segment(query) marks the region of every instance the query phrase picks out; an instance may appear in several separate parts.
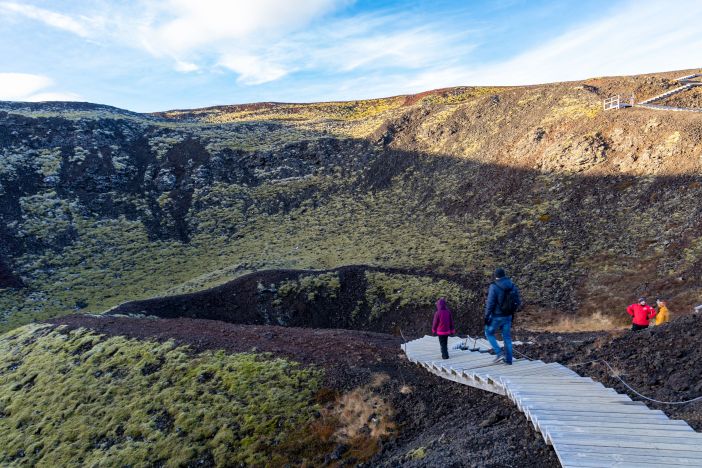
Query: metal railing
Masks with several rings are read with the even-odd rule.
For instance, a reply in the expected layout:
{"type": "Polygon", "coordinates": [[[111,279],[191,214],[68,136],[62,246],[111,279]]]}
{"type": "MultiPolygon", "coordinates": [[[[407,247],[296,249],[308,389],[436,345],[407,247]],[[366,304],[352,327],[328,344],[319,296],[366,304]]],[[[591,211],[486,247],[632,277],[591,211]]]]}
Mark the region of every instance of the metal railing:
{"type": "Polygon", "coordinates": [[[603,100],[603,110],[617,109],[627,107],[633,107],[635,100],[633,93],[632,95],[623,97],[620,95],[613,96],[609,98],[603,100]]]}
{"type": "MultiPolygon", "coordinates": [[[[694,74],[688,75],[674,79],[678,82],[684,83],[699,77],[702,77],[702,73],[696,73],[694,74]]],[[[694,81],[691,83],[700,83],[698,82],[694,82],[694,81]]]]}

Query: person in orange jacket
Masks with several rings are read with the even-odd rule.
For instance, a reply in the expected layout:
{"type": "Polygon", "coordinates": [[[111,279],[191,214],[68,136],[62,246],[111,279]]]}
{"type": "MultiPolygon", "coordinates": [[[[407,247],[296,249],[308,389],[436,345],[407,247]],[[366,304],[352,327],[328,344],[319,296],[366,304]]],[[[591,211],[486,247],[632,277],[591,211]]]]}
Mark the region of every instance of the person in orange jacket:
{"type": "Polygon", "coordinates": [[[644,297],[640,297],[637,303],[631,304],[627,309],[628,314],[633,317],[631,330],[636,331],[644,329],[649,326],[649,321],[656,316],[656,310],[647,304],[644,297]]]}
{"type": "Polygon", "coordinates": [[[655,317],[655,325],[658,326],[669,321],[670,320],[669,311],[667,305],[665,301],[660,298],[656,300],[658,307],[658,311],[655,317]]]}

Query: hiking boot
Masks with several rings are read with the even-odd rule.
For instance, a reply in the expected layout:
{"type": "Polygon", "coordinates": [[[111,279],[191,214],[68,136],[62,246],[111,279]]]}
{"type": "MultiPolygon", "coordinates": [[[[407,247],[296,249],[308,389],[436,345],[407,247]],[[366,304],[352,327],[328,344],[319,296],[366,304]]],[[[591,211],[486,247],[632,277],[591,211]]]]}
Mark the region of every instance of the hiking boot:
{"type": "Polygon", "coordinates": [[[512,361],[506,361],[506,359],[503,363],[506,365],[512,365],[512,361]]]}
{"type": "Polygon", "coordinates": [[[501,352],[497,354],[493,360],[494,363],[498,363],[499,362],[504,361],[505,357],[504,356],[504,352],[501,352]]]}

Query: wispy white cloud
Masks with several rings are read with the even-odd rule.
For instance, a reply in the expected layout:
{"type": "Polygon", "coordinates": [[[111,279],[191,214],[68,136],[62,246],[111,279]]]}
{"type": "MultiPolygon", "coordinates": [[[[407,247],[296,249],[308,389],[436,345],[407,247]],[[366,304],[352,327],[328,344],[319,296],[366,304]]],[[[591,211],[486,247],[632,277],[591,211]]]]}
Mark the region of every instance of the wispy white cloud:
{"type": "MultiPolygon", "coordinates": [[[[524,31],[512,23],[499,30],[488,20],[472,23],[470,11],[455,3],[456,15],[443,10],[423,17],[411,8],[386,10],[359,6],[346,9],[354,0],[255,0],[105,0],[70,11],[57,5],[53,11],[16,0],[0,0],[0,10],[73,34],[149,65],[155,59],[163,80],[175,83],[173,89],[182,89],[182,83],[218,83],[230,77],[222,92],[235,91],[237,96],[256,96],[252,99],[328,100],[403,94],[456,85],[510,85],[582,79],[593,76],[629,74],[696,67],[702,42],[698,24],[702,23],[702,3],[698,0],[679,0],[674,8],[663,2],[652,0],[616,2],[598,19],[574,24],[570,29],[528,49],[512,43],[502,51],[489,42],[511,41],[505,34],[524,31]],[[285,83],[276,89],[274,82],[285,83]],[[171,67],[163,73],[164,63],[171,67]]],[[[114,74],[129,79],[141,72],[114,59],[114,74]]],[[[52,87],[46,84],[43,90],[24,92],[22,96],[44,96],[52,87]]]]}
{"type": "Polygon", "coordinates": [[[45,76],[19,73],[0,73],[0,92],[3,100],[19,100],[53,84],[52,80],[45,76]]]}
{"type": "MultiPolygon", "coordinates": [[[[358,70],[402,68],[417,69],[448,64],[460,59],[476,47],[472,30],[467,28],[460,31],[452,30],[440,22],[408,17],[405,13],[380,12],[332,22],[302,35],[299,39],[301,45],[310,49],[308,60],[310,66],[315,68],[337,70],[343,72],[358,70]]],[[[299,38],[293,37],[293,43],[299,38]]]]}
{"type": "Polygon", "coordinates": [[[143,49],[155,57],[164,57],[173,60],[175,70],[183,72],[221,68],[236,72],[238,84],[255,85],[277,80],[287,75],[296,68],[290,61],[275,56],[275,51],[281,49],[276,43],[286,36],[305,27],[315,20],[350,3],[350,0],[297,0],[293,2],[274,0],[258,0],[254,2],[239,0],[168,0],[150,1],[140,0],[144,6],[142,14],[135,17],[116,16],[121,39],[143,49]]]}
{"type": "Polygon", "coordinates": [[[187,73],[197,71],[201,68],[197,64],[190,62],[179,60],[175,61],[174,69],[180,72],[187,73]]]}
{"type": "Polygon", "coordinates": [[[80,95],[74,93],[51,90],[54,85],[53,79],[46,76],[33,74],[19,73],[0,73],[0,100],[11,101],[29,101],[33,102],[44,101],[73,101],[81,99],[80,95]]]}
{"type": "Polygon", "coordinates": [[[50,91],[45,92],[39,92],[28,96],[19,100],[19,101],[34,102],[59,101],[81,101],[85,100],[79,94],[70,92],[50,91]]]}
{"type": "Polygon", "coordinates": [[[241,75],[237,81],[244,84],[260,84],[276,80],[295,72],[310,72],[335,76],[351,72],[366,73],[391,69],[419,69],[444,65],[454,62],[474,48],[476,44],[469,40],[471,31],[446,33],[439,24],[415,20],[409,21],[405,15],[384,12],[375,14],[353,16],[353,20],[345,19],[333,19],[303,30],[292,32],[263,44],[254,42],[229,44],[220,48],[221,57],[217,63],[241,75]]]}
{"type": "Polygon", "coordinates": [[[702,22],[702,3],[696,0],[678,1],[673,9],[670,4],[654,1],[646,2],[638,1],[630,3],[620,11],[610,17],[580,26],[547,43],[502,63],[485,67],[481,71],[488,82],[512,84],[581,79],[594,76],[643,73],[663,70],[691,68],[699,65],[702,37],[699,26],[702,22]]]}
{"type": "Polygon", "coordinates": [[[261,84],[277,80],[283,77],[289,73],[291,69],[276,63],[272,60],[266,60],[254,55],[245,55],[241,53],[234,53],[230,54],[224,54],[219,61],[219,65],[235,72],[239,75],[237,81],[243,84],[252,85],[261,84]]]}
{"type": "Polygon", "coordinates": [[[175,55],[186,54],[201,47],[215,45],[223,41],[264,41],[271,35],[276,37],[306,25],[312,20],[348,3],[348,0],[298,0],[294,1],[264,0],[249,1],[245,0],[162,0],[154,4],[151,0],[151,18],[141,27],[143,44],[156,54],[175,55]]]}
{"type": "Polygon", "coordinates": [[[695,0],[681,0],[673,9],[668,3],[653,1],[642,1],[630,2],[608,16],[595,21],[579,25],[557,37],[508,59],[497,62],[469,65],[465,64],[429,69],[405,77],[407,91],[411,92],[440,87],[460,85],[521,85],[583,79],[596,76],[637,74],[668,70],[696,68],[701,65],[702,36],[699,26],[702,22],[702,2],[695,0]]]}
{"type": "Polygon", "coordinates": [[[215,0],[140,0],[130,8],[117,6],[102,16],[96,15],[76,17],[13,3],[0,3],[51,26],[71,31],[80,36],[109,40],[143,50],[152,56],[171,60],[173,69],[179,72],[212,71],[221,68],[237,73],[237,83],[244,85],[257,85],[278,80],[298,71],[333,74],[369,71],[392,68],[418,69],[448,64],[467,53],[475,44],[468,40],[471,31],[447,31],[443,25],[401,12],[381,11],[315,21],[350,4],[353,0],[299,0],[291,2],[277,0],[239,1],[215,0]],[[93,18],[90,29],[81,21],[89,17],[93,18]]]}
{"type": "Polygon", "coordinates": [[[86,17],[75,18],[64,14],[30,5],[11,2],[0,2],[0,9],[32,19],[39,21],[53,27],[70,32],[82,37],[89,37],[91,34],[91,29],[96,26],[96,20],[86,17]]]}

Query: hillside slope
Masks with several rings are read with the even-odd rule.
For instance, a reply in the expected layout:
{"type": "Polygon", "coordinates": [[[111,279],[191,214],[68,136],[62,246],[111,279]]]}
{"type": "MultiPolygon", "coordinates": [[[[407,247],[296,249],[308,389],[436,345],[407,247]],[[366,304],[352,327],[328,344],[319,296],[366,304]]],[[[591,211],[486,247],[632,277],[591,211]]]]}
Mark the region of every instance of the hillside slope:
{"type": "Polygon", "coordinates": [[[0,414],[0,465],[5,466],[152,466],[175,467],[252,466],[387,466],[468,465],[479,459],[484,466],[558,467],[556,456],[518,410],[501,397],[454,383],[444,383],[399,356],[400,339],[389,335],[342,330],[320,330],[232,325],[216,321],[75,315],[54,320],[62,326],[30,324],[0,336],[0,414]]]}
{"type": "MultiPolygon", "coordinates": [[[[603,113],[601,98],[633,91],[639,96],[655,95],[675,85],[672,79],[686,71],[633,77],[599,78],[576,82],[509,88],[455,88],[409,96],[343,103],[242,105],[144,115],[86,103],[0,104],[0,300],[0,329],[9,329],[32,320],[80,311],[101,312],[124,301],[201,290],[255,271],[271,269],[324,269],[347,265],[393,267],[470,278],[464,311],[479,309],[486,280],[496,264],[505,265],[520,284],[532,311],[620,313],[622,306],[639,294],[665,294],[676,311],[699,301],[702,284],[702,207],[702,114],[672,113],[637,108],[603,113]]],[[[401,286],[381,300],[402,302],[401,286]]]]}

